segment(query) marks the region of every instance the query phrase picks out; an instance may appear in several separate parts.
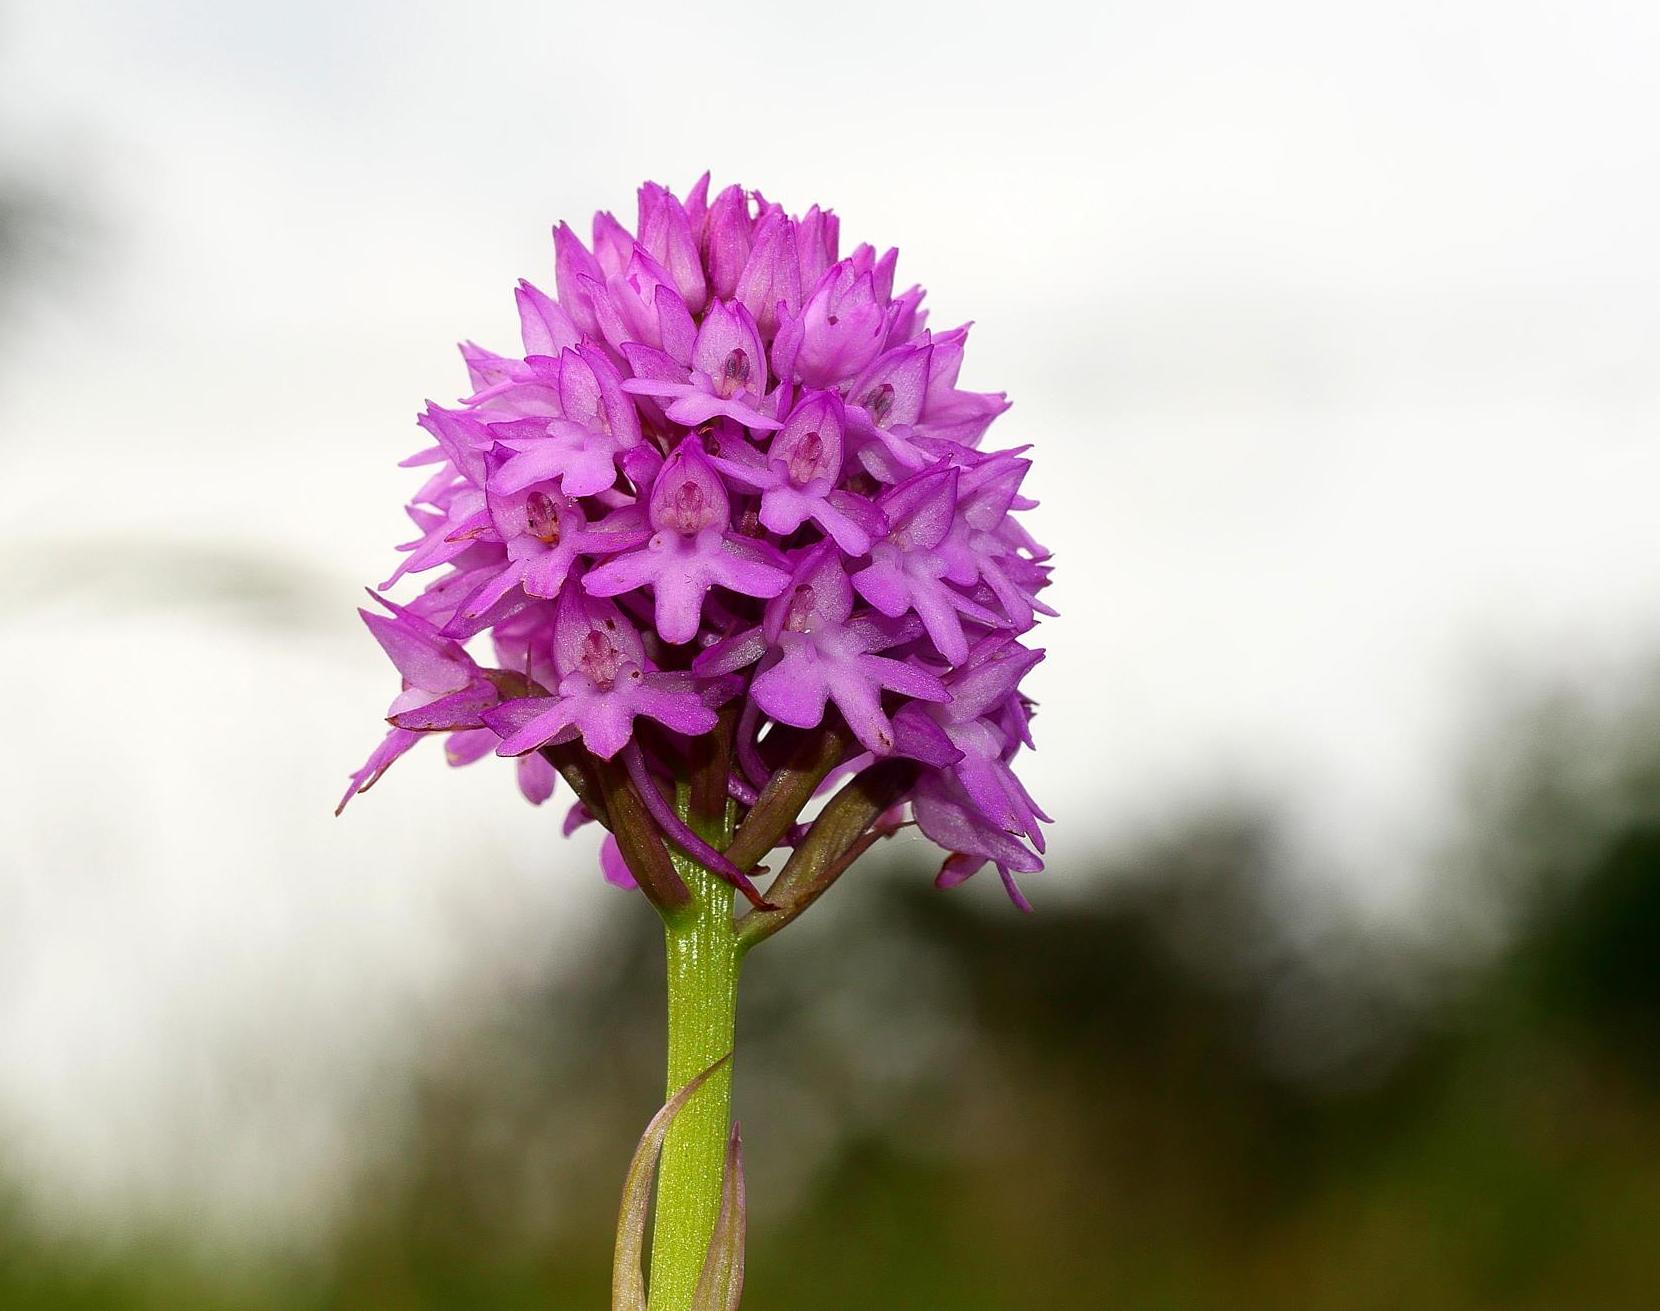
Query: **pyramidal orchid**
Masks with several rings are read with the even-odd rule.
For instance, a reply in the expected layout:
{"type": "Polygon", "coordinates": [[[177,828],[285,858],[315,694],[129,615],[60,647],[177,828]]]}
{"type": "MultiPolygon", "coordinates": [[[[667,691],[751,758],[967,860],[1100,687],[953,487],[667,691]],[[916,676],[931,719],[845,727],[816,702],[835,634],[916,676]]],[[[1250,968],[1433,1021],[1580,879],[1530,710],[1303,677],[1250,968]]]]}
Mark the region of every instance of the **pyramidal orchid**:
{"type": "Polygon", "coordinates": [[[1023,909],[1017,876],[1041,871],[1045,816],[1014,772],[1033,714],[1021,683],[1044,656],[1026,637],[1048,608],[1049,557],[1021,523],[1027,448],[985,448],[1004,397],[958,386],[968,328],[930,329],[920,288],[895,292],[897,253],[863,245],[841,257],[837,216],[816,206],[799,216],[736,186],[710,197],[707,175],[681,199],[657,183],[641,187],[633,233],[611,213],[596,214],[588,243],[564,222],[554,230],[553,296],[525,281],[514,291],[521,343],[507,354],[463,345],[469,390],[454,405],[428,404],[417,421],[431,442],[404,462],[424,477],[407,510],[416,532],[383,590],[424,577],[418,594],[361,613],[401,678],[382,741],[351,779],[342,807],[427,736],[441,736],[451,765],[508,756],[529,801],[546,802],[562,782],[573,793],[565,828],[603,826],[602,873],[655,908],[666,926],[669,998],[668,1100],[630,1169],[619,1230],[616,1305],[653,1311],[736,1305],[742,1283],[743,1185],[730,1099],[737,977],[743,955],[807,910],[871,844],[912,826],[944,851],[936,883],[950,888],[990,864],[1023,909]],[[639,1265],[656,1168],[649,1294],[639,1265]]]}

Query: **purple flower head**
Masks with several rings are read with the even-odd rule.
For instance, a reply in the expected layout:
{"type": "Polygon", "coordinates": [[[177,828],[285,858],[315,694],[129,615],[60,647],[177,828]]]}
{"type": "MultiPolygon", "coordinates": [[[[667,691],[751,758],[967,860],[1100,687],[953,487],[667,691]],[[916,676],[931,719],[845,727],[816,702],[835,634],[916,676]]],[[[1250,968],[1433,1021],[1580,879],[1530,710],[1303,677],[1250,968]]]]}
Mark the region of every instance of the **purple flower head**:
{"type": "Polygon", "coordinates": [[[471,392],[456,406],[429,405],[418,421],[432,441],[407,462],[424,479],[407,509],[416,532],[387,588],[412,575],[427,580],[418,596],[363,617],[402,678],[385,739],[352,779],[349,799],[428,733],[443,733],[453,765],[497,755],[517,757],[522,791],[539,803],[564,779],[577,793],[572,820],[607,827],[606,877],[669,907],[687,892],[664,853],[671,849],[735,882],[753,902],[762,935],[801,909],[869,843],[913,822],[946,853],[938,882],[950,886],[991,862],[1020,902],[1012,877],[1041,868],[1044,817],[1014,772],[1031,734],[1022,681],[1043,655],[1019,640],[1047,614],[1048,555],[1022,526],[1026,450],[980,450],[989,426],[1008,406],[1001,395],[958,388],[968,329],[930,330],[919,287],[895,294],[896,253],[862,245],[842,257],[836,216],[815,206],[799,217],[739,186],[711,192],[705,176],[682,199],[654,182],[639,189],[634,232],[609,213],[595,215],[588,243],[567,223],[555,228],[551,296],[526,280],[515,289],[522,354],[463,346],[471,392]],[[752,882],[776,847],[794,850],[764,895],[752,882]],[[818,823],[800,817],[811,795],[843,784],[818,823]],[[705,839],[724,825],[726,848],[705,839]]]}

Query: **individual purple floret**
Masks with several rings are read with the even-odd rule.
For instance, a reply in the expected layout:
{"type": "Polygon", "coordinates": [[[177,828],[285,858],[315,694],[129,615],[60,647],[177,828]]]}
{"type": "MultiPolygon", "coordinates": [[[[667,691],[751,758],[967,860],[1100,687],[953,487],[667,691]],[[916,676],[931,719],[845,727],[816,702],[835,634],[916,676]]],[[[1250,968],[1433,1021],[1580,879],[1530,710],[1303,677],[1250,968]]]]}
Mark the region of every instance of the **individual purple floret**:
{"type": "Polygon", "coordinates": [[[630,393],[670,400],[665,415],[676,424],[695,426],[719,414],[757,431],[776,429],[780,423],[761,408],[769,406],[765,357],[757,324],[744,305],[712,304],[688,351],[680,354],[639,344],[624,344],[621,348],[636,375],[622,385],[630,393]]]}
{"type": "Polygon", "coordinates": [[[482,712],[483,722],[502,736],[498,754],[516,757],[579,736],[588,751],[609,761],[631,740],[635,716],[646,716],[688,736],[708,733],[716,724],[716,714],[704,701],[719,685],[709,681],[700,688],[688,675],[655,671],[648,662],[641,636],[614,604],[589,597],[573,586],[561,595],[554,630],[554,666],[559,676],[556,695],[519,697],[482,712]]]}
{"type": "Polygon", "coordinates": [[[403,689],[388,709],[386,721],[393,727],[363,766],[354,775],[337,808],[337,814],[355,794],[367,790],[392,763],[418,742],[423,733],[438,731],[455,732],[482,728],[484,712],[499,703],[499,688],[458,643],[444,637],[433,625],[390,601],[380,600],[388,615],[360,609],[359,614],[403,678],[403,689]]]}
{"type": "Polygon", "coordinates": [[[885,516],[865,497],[837,486],[843,467],[845,408],[836,392],[819,392],[801,399],[764,454],[740,438],[720,445],[715,462],[720,471],[744,486],[762,492],[757,515],[763,528],[787,538],[810,519],[848,555],[856,559],[870,550],[872,534],[885,534],[888,525],[885,516]]]}
{"type": "Polygon", "coordinates": [[[773,352],[781,375],[814,387],[828,387],[845,378],[858,375],[882,349],[892,319],[900,307],[884,305],[879,298],[866,247],[864,260],[850,259],[839,263],[825,273],[807,300],[800,315],[788,320],[781,329],[773,352]]]}
{"type": "Polygon", "coordinates": [[[428,733],[446,733],[451,764],[494,754],[518,758],[523,792],[542,802],[562,777],[577,794],[571,821],[606,827],[605,876],[668,907],[686,893],[666,853],[675,852],[743,888],[767,927],[795,914],[871,842],[913,822],[946,853],[937,882],[951,886],[991,863],[1023,906],[1014,876],[1041,870],[1045,819],[1013,769],[1030,740],[1031,704],[1020,685],[1044,654],[1020,640],[1047,614],[1048,554],[1021,525],[1028,448],[980,449],[1005,398],[958,387],[968,329],[930,330],[920,287],[895,293],[897,253],[863,245],[842,257],[836,216],[815,206],[799,217],[738,186],[710,195],[707,176],[683,200],[656,183],[640,188],[634,233],[608,212],[595,216],[588,243],[563,222],[554,232],[553,296],[524,281],[514,291],[521,344],[509,355],[464,345],[469,394],[453,405],[429,404],[418,420],[432,442],[408,461],[425,479],[407,510],[417,530],[387,588],[417,574],[429,580],[418,596],[363,617],[403,678],[383,742],[352,780],[349,799],[428,733]],[[770,890],[756,888],[770,850],[791,849],[770,890]],[[810,798],[830,794],[822,822],[802,819],[810,798]]]}
{"type": "Polygon", "coordinates": [[[705,594],[716,584],[748,597],[769,599],[783,590],[789,579],[786,558],[772,546],[730,530],[731,504],[724,484],[695,435],[686,437],[657,472],[649,500],[649,520],[654,534],[644,548],[621,554],[594,569],[583,578],[583,587],[592,595],[609,597],[650,587],[655,598],[656,635],[668,643],[685,643],[697,636],[705,594]]]}
{"type": "Polygon", "coordinates": [[[854,575],[853,587],[880,612],[893,618],[914,610],[940,654],[954,666],[967,660],[968,644],[963,622],[966,617],[994,630],[1004,625],[999,616],[976,602],[947,578],[949,564],[942,549],[960,508],[958,469],[942,467],[922,472],[884,493],[877,503],[889,525],[885,538],[871,548],[871,563],[854,575]]]}
{"type": "Polygon", "coordinates": [[[780,723],[808,729],[823,722],[826,700],[832,700],[857,738],[871,752],[890,755],[894,750],[893,730],[881,701],[884,690],[930,702],[947,702],[951,696],[942,680],[920,665],[873,653],[900,645],[916,633],[869,615],[853,620],[853,593],[834,543],[822,543],[803,558],[787,592],[768,607],[763,627],[734,637],[705,651],[693,665],[694,673],[726,673],[758,660],[764,661],[751,686],[751,695],[762,711],[780,723]]]}

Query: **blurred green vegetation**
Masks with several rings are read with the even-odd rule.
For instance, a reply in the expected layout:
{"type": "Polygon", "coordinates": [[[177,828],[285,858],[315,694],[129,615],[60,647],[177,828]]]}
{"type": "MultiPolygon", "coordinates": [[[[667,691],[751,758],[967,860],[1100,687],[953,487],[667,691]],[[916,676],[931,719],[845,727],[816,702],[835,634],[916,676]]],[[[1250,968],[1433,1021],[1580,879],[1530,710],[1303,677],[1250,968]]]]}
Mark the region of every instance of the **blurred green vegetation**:
{"type": "MultiPolygon", "coordinates": [[[[994,885],[937,895],[918,869],[863,868],[819,911],[750,962],[737,1095],[749,1147],[752,1210],[748,1307],[813,1311],[865,1307],[1006,1311],[1070,1308],[1296,1308],[1300,1311],[1651,1309],[1660,1284],[1660,746],[1653,716],[1631,716],[1620,750],[1592,749],[1548,710],[1499,743],[1473,787],[1471,838],[1451,857],[1433,934],[1314,915],[1281,865],[1272,824],[1247,814],[1213,816],[1087,881],[1087,895],[1022,918],[1000,903],[994,885]]],[[[611,1229],[622,1166],[655,1101],[661,972],[652,924],[618,907],[614,941],[574,978],[534,988],[433,1058],[418,1090],[413,1136],[358,1184],[325,1252],[230,1257],[161,1231],[147,1239],[42,1238],[17,1211],[0,1224],[0,1306],[22,1308],[596,1308],[605,1306],[611,1229]]]]}

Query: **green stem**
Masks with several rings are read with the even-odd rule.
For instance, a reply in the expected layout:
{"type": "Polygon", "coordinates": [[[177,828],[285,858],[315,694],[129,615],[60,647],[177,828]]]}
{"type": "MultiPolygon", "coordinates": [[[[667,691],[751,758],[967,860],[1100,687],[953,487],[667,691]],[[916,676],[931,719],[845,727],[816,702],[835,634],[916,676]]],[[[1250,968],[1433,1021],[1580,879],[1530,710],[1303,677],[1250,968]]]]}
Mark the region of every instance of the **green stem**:
{"type": "MultiPolygon", "coordinates": [[[[667,1092],[669,1096],[733,1050],[739,965],[742,953],[733,925],[733,887],[674,849],[674,866],[692,893],[692,905],[665,915],[668,1004],[667,1092]]],[[[689,1311],[719,1211],[730,1120],[732,1068],[730,1061],[703,1086],[680,1112],[667,1136],[660,1163],[649,1279],[649,1311],[689,1311]]],[[[708,841],[723,847],[731,838],[730,815],[717,823],[692,823],[708,841]]],[[[684,817],[691,809],[687,791],[682,787],[676,807],[684,817]]]]}

